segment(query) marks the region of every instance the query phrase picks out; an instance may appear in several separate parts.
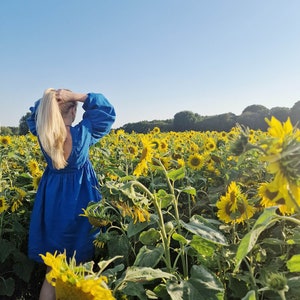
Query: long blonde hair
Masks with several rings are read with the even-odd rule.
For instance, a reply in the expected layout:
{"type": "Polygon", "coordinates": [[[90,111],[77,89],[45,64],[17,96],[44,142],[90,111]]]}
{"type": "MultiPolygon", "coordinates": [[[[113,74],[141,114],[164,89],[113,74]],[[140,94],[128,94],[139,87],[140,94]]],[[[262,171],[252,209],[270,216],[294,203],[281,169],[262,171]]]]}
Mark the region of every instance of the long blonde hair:
{"type": "Polygon", "coordinates": [[[50,88],[45,91],[43,97],[40,102],[37,112],[36,119],[36,124],[38,137],[42,146],[45,151],[50,157],[52,160],[53,167],[57,169],[61,169],[65,167],[67,163],[64,156],[64,144],[67,136],[67,132],[63,117],[72,107],[76,107],[77,103],[74,101],[58,103],[55,95],[57,90],[50,88]]]}

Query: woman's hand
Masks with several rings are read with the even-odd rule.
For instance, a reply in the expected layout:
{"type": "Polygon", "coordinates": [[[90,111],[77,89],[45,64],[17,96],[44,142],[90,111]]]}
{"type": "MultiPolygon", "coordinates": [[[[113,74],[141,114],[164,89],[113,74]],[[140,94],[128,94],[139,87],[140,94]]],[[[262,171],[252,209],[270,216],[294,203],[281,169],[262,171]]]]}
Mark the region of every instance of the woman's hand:
{"type": "Polygon", "coordinates": [[[59,89],[57,90],[56,91],[56,98],[58,103],[72,101],[77,101],[84,102],[86,99],[87,98],[87,94],[75,93],[71,91],[64,89],[59,89]]]}

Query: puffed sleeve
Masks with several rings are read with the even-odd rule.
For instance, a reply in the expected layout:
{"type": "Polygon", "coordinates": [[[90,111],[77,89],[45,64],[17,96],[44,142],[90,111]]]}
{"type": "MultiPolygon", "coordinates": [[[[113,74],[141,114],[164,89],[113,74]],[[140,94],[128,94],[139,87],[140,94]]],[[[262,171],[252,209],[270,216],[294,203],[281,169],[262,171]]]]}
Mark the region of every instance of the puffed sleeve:
{"type": "Polygon", "coordinates": [[[30,107],[31,114],[30,115],[27,119],[27,124],[29,129],[32,134],[37,135],[36,124],[36,112],[41,100],[41,98],[34,103],[34,106],[30,107]]]}
{"type": "Polygon", "coordinates": [[[92,137],[91,144],[95,144],[98,140],[110,132],[112,126],[114,122],[116,117],[115,110],[111,103],[101,94],[92,93],[88,93],[88,96],[84,103],[82,107],[85,111],[83,115],[83,121],[84,123],[88,122],[90,124],[90,128],[92,137]]]}

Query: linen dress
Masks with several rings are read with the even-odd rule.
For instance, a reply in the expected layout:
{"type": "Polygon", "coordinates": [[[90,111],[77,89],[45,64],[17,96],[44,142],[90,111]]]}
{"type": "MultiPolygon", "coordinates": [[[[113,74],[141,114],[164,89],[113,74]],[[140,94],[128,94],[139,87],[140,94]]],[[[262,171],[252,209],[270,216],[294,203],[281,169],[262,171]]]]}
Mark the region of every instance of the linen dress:
{"type": "MultiPolygon", "coordinates": [[[[39,254],[59,252],[66,250],[67,257],[72,257],[76,250],[75,258],[77,262],[84,262],[92,259],[94,251],[93,240],[95,234],[91,230],[92,228],[87,218],[79,215],[83,213],[83,208],[86,208],[89,202],[101,200],[97,178],[89,158],[89,147],[94,144],[105,135],[108,134],[115,119],[115,111],[113,107],[105,97],[101,94],[89,93],[87,98],[82,106],[85,111],[81,122],[75,126],[70,128],[72,139],[72,150],[67,162],[67,166],[63,169],[58,170],[53,167],[51,159],[45,152],[41,146],[41,149],[46,160],[47,166],[39,184],[31,217],[29,233],[28,256],[32,259],[38,262],[43,262],[39,254]]],[[[36,111],[40,101],[39,99],[31,109],[31,115],[27,120],[30,131],[37,136],[36,125],[36,111]]]]}

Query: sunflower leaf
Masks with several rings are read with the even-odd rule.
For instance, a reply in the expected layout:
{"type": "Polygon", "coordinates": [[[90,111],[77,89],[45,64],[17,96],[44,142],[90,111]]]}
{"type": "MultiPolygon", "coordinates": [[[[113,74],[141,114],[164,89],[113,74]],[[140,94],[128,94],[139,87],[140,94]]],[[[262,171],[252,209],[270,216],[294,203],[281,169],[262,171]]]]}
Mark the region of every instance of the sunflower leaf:
{"type": "Polygon", "coordinates": [[[274,219],[275,221],[278,217],[276,213],[277,207],[269,207],[271,208],[266,208],[264,211],[257,220],[253,227],[251,231],[246,234],[241,241],[237,251],[235,259],[236,261],[236,265],[234,271],[235,272],[237,272],[241,262],[252,249],[254,247],[259,236],[265,229],[274,224],[274,219]]]}
{"type": "Polygon", "coordinates": [[[181,225],[187,230],[192,233],[200,236],[204,239],[212,242],[218,244],[225,246],[228,245],[226,238],[221,232],[211,227],[206,225],[198,219],[194,218],[191,218],[189,223],[185,223],[184,221],[180,220],[181,225]]]}
{"type": "Polygon", "coordinates": [[[287,261],[287,266],[290,272],[300,272],[300,254],[296,254],[298,255],[293,255],[290,260],[287,261]]]}
{"type": "Polygon", "coordinates": [[[174,183],[176,180],[183,179],[185,176],[185,168],[183,167],[181,168],[176,170],[172,170],[167,173],[169,179],[173,181],[174,183]]]}

